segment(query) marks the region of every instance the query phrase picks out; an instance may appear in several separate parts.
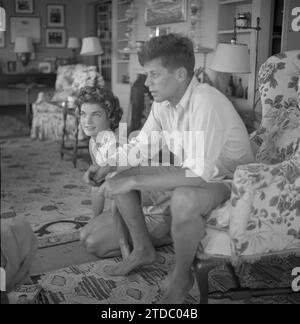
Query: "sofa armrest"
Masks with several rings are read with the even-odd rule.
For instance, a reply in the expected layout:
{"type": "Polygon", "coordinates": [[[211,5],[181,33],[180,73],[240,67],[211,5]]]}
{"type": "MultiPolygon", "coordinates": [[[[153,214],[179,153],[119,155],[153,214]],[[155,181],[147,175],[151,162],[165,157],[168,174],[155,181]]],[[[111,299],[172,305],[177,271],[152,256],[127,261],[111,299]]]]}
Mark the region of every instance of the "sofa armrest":
{"type": "Polygon", "coordinates": [[[300,248],[300,160],[297,158],[274,165],[258,164],[251,164],[238,167],[234,175],[234,181],[231,200],[230,225],[230,233],[232,240],[232,251],[235,256],[259,254],[274,252],[293,247],[300,248]]]}

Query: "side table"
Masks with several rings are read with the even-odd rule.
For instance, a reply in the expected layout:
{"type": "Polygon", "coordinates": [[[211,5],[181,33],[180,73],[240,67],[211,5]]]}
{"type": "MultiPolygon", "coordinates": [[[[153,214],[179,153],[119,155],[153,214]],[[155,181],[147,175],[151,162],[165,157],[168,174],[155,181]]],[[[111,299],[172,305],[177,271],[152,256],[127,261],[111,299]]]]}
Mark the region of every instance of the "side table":
{"type": "Polygon", "coordinates": [[[44,84],[30,83],[29,84],[25,83],[19,83],[21,84],[16,84],[8,85],[8,88],[20,89],[25,90],[26,98],[26,119],[30,129],[31,127],[31,121],[32,123],[31,116],[31,112],[30,95],[30,91],[36,88],[43,88],[48,87],[44,84]]]}
{"type": "Polygon", "coordinates": [[[87,143],[79,143],[78,137],[79,133],[79,122],[80,118],[77,112],[76,111],[76,106],[69,106],[67,102],[65,101],[59,104],[63,111],[63,129],[62,134],[61,147],[60,151],[61,159],[63,159],[65,154],[71,156],[73,165],[75,169],[77,166],[77,160],[80,155],[79,150],[84,149],[88,149],[89,147],[89,143],[88,138],[86,142],[87,143]],[[67,146],[65,142],[66,133],[67,117],[69,115],[71,115],[75,117],[75,137],[73,145],[69,145],[67,146]]]}

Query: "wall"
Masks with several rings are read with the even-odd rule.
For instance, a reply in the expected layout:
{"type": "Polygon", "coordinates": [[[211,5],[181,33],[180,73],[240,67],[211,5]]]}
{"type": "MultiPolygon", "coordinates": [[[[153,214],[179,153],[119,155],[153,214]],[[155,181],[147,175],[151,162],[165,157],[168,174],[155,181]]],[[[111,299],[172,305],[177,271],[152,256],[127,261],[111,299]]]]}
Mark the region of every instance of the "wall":
{"type": "MultiPolygon", "coordinates": [[[[85,29],[83,15],[83,8],[84,2],[76,0],[35,0],[34,3],[35,8],[34,10],[34,14],[29,14],[23,15],[14,13],[14,0],[2,0],[7,14],[7,30],[5,33],[5,48],[0,48],[0,59],[2,63],[3,70],[6,71],[5,61],[16,60],[16,56],[13,50],[13,45],[10,41],[10,35],[9,16],[15,16],[34,17],[36,16],[41,18],[41,43],[35,45],[36,59],[30,62],[27,69],[38,68],[38,62],[42,61],[46,58],[56,57],[63,58],[71,57],[71,52],[66,48],[61,49],[45,48],[45,34],[47,26],[46,13],[47,4],[65,4],[65,19],[66,39],[70,36],[76,36],[80,37],[84,36],[84,31],[85,29]]],[[[22,71],[22,67],[19,62],[17,65],[17,71],[22,71]]]]}
{"type": "MultiPolygon", "coordinates": [[[[217,44],[217,26],[218,0],[199,0],[202,4],[198,26],[197,45],[208,48],[215,49],[217,44]]],[[[135,24],[135,31],[133,36],[133,40],[138,41],[145,41],[149,39],[150,27],[145,26],[145,0],[135,0],[135,4],[137,8],[138,12],[137,18],[135,24]]],[[[130,91],[130,87],[117,83],[114,79],[113,89],[115,93],[119,98],[122,106],[125,111],[124,114],[124,120],[130,122],[130,111],[128,111],[128,107],[130,91]]],[[[190,17],[190,11],[188,9],[187,20],[184,22],[162,25],[162,27],[170,27],[171,32],[186,34],[188,37],[190,34],[190,28],[191,24],[190,17]]],[[[141,72],[142,68],[138,62],[138,58],[136,54],[131,54],[131,58],[130,71],[129,70],[131,84],[135,81],[137,74],[141,72]]],[[[212,58],[212,54],[207,55],[206,67],[206,71],[211,79],[215,82],[216,74],[209,69],[210,63],[212,58]]],[[[204,55],[202,54],[196,53],[196,68],[204,66],[204,55]]],[[[114,62],[118,61],[116,53],[117,47],[115,43],[114,50],[114,62]]],[[[190,4],[190,0],[188,0],[188,8],[190,4]]],[[[117,73],[116,72],[113,68],[113,73],[117,73]]]]}
{"type": "MultiPolygon", "coordinates": [[[[198,25],[198,34],[196,38],[200,46],[209,48],[214,49],[217,44],[217,24],[216,24],[218,8],[218,0],[202,0],[202,8],[200,14],[200,21],[198,25]]],[[[145,26],[145,6],[144,1],[136,0],[136,3],[138,7],[138,17],[136,25],[136,40],[149,40],[149,31],[150,27],[145,26]]],[[[170,27],[171,32],[176,32],[185,34],[189,36],[191,23],[190,18],[189,9],[188,14],[187,21],[182,23],[178,23],[170,24],[163,25],[163,27],[170,27]]],[[[206,67],[207,65],[207,71],[210,77],[214,79],[215,74],[208,69],[213,54],[209,54],[207,58],[206,67]]],[[[203,66],[204,58],[202,54],[196,54],[196,67],[203,66]]],[[[190,0],[188,0],[188,8],[190,3],[190,0]]]]}
{"type": "Polygon", "coordinates": [[[283,34],[282,51],[295,50],[300,49],[300,0],[285,0],[284,7],[285,14],[284,18],[283,29],[283,34]]]}

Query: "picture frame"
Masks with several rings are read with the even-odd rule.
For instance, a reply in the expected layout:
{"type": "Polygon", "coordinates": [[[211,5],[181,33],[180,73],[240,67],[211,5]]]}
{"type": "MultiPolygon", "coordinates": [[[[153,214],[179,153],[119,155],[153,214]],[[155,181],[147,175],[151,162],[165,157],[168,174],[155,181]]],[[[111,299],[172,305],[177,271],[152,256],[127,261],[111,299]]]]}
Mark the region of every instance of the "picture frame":
{"type": "Polygon", "coordinates": [[[58,28],[65,27],[65,5],[61,4],[48,4],[47,7],[47,26],[49,27],[58,28]]]}
{"type": "Polygon", "coordinates": [[[15,41],[16,36],[20,36],[29,37],[31,38],[33,43],[41,43],[41,21],[40,17],[27,17],[11,16],[10,19],[10,39],[11,43],[14,43],[15,41]]]}
{"type": "Polygon", "coordinates": [[[14,12],[17,14],[34,14],[34,0],[14,0],[14,12]]]}
{"type": "Polygon", "coordinates": [[[7,72],[10,73],[15,73],[16,71],[17,62],[15,61],[7,61],[7,72]]]}
{"type": "Polygon", "coordinates": [[[0,31],[0,48],[4,48],[5,46],[5,32],[4,31],[0,31]]]}
{"type": "Polygon", "coordinates": [[[183,22],[187,20],[187,0],[145,0],[145,22],[146,26],[154,26],[164,24],[169,24],[174,23],[183,22]]]}
{"type": "Polygon", "coordinates": [[[66,30],[64,29],[46,29],[45,42],[45,47],[52,48],[65,48],[66,46],[66,30]]]}
{"type": "Polygon", "coordinates": [[[52,68],[51,63],[52,62],[41,62],[38,64],[38,68],[39,72],[44,73],[50,73],[52,68]]]}

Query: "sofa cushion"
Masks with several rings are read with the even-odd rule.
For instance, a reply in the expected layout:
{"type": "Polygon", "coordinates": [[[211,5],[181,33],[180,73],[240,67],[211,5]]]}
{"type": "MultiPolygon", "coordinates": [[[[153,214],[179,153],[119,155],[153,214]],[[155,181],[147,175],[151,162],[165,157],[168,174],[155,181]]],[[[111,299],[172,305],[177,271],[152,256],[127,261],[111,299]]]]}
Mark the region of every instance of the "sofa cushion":
{"type": "Polygon", "coordinates": [[[231,199],[232,205],[230,224],[230,235],[234,244],[234,252],[237,256],[261,254],[286,250],[299,249],[300,238],[300,150],[299,148],[295,155],[289,160],[276,165],[254,164],[246,165],[238,167],[234,175],[234,185],[231,199]]]}
{"type": "Polygon", "coordinates": [[[279,109],[269,114],[269,118],[273,118],[273,125],[270,129],[268,133],[263,137],[263,142],[258,151],[256,158],[258,162],[269,164],[274,164],[282,162],[291,158],[297,149],[300,141],[300,110],[298,106],[290,107],[288,110],[284,108],[279,109]]]}

